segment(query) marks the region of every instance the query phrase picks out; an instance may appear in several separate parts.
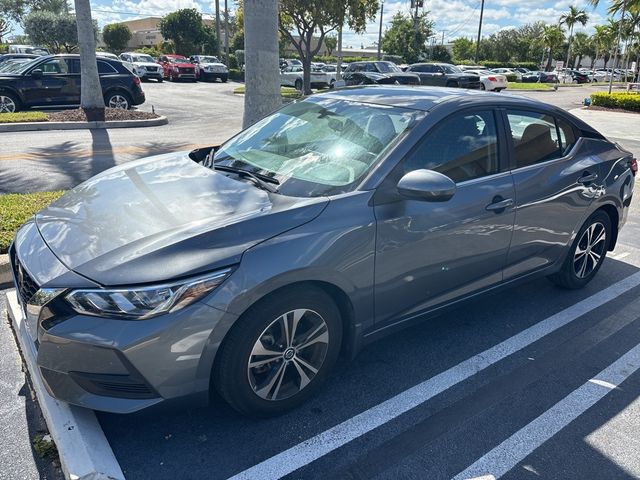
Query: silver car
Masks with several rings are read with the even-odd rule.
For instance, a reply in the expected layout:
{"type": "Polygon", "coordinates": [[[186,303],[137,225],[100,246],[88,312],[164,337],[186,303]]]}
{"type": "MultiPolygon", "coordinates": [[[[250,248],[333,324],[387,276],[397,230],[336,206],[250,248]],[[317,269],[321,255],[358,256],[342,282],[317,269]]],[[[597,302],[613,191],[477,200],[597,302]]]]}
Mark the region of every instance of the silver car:
{"type": "Polygon", "coordinates": [[[427,319],[482,293],[505,287],[522,280],[546,276],[563,288],[582,288],[596,275],[627,217],[638,164],[632,155],[565,111],[529,99],[457,89],[394,86],[342,89],[290,103],[220,146],[141,159],[108,170],[74,188],[19,229],[10,251],[16,287],[37,352],[37,365],[49,392],[60,400],[95,409],[123,413],[186,396],[204,399],[215,389],[238,412],[259,416],[279,414],[299,405],[318,391],[341,355],[350,359],[369,343],[418,320],[427,319]]]}

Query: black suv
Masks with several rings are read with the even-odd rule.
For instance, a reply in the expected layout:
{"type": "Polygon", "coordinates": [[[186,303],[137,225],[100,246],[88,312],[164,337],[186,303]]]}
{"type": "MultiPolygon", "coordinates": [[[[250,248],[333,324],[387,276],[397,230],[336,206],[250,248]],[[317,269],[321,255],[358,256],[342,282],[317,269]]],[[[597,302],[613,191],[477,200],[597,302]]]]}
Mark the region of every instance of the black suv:
{"type": "Polygon", "coordinates": [[[417,63],[409,66],[406,72],[412,72],[420,76],[420,84],[424,85],[448,87],[456,87],[470,89],[481,89],[481,82],[478,75],[466,73],[456,66],[444,63],[417,63]]]}
{"type": "MultiPolygon", "coordinates": [[[[78,106],[80,102],[80,55],[64,54],[62,55],[46,55],[27,63],[14,73],[0,73],[0,113],[13,112],[32,107],[59,107],[78,106]]],[[[119,61],[99,57],[97,64],[106,107],[127,109],[145,102],[145,96],[140,85],[140,79],[119,61]]]]}
{"type": "Polygon", "coordinates": [[[413,73],[404,73],[398,66],[391,62],[385,61],[373,61],[356,62],[350,63],[342,75],[346,85],[390,84],[419,85],[420,81],[419,77],[413,73]]]}

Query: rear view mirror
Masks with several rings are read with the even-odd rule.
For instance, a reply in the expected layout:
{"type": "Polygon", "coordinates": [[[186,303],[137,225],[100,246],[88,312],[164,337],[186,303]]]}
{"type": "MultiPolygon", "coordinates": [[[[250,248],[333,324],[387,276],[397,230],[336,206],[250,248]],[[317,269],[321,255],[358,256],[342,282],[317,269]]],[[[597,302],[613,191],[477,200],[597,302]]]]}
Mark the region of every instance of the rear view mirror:
{"type": "Polygon", "coordinates": [[[425,169],[418,169],[410,172],[404,175],[398,183],[397,188],[398,192],[404,197],[418,200],[434,202],[442,202],[447,201],[455,195],[456,185],[452,179],[438,172],[425,169]]]}

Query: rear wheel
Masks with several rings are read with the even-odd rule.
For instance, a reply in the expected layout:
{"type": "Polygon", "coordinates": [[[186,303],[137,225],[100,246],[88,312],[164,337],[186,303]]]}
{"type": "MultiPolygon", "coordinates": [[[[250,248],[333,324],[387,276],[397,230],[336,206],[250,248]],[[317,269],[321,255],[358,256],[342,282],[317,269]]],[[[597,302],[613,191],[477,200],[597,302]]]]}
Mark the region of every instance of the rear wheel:
{"type": "Polygon", "coordinates": [[[109,108],[113,108],[127,110],[131,108],[132,102],[130,97],[127,93],[119,91],[115,91],[107,94],[105,98],[105,106],[109,108]]]}
{"type": "Polygon", "coordinates": [[[480,85],[480,89],[484,91],[485,89],[486,91],[486,88],[484,84],[485,83],[481,83],[480,85]]]}
{"type": "Polygon", "coordinates": [[[302,91],[303,85],[303,83],[301,79],[297,79],[294,85],[296,90],[302,91]]]}
{"type": "Polygon", "coordinates": [[[445,85],[450,88],[456,88],[458,87],[458,83],[456,82],[449,82],[445,85]]]}
{"type": "Polygon", "coordinates": [[[340,313],[334,302],[324,291],[311,287],[304,287],[277,293],[258,303],[239,319],[222,343],[213,372],[213,384],[223,398],[238,412],[248,415],[262,417],[282,414],[300,405],[316,393],[321,386],[337,359],[340,350],[342,331],[340,313]]]}
{"type": "Polygon", "coordinates": [[[609,244],[609,240],[611,233],[611,222],[609,216],[602,211],[596,211],[581,227],[560,271],[549,277],[556,285],[569,289],[576,289],[581,288],[591,281],[603,263],[609,244]]]}
{"type": "Polygon", "coordinates": [[[4,92],[0,92],[0,113],[12,113],[16,112],[20,110],[20,102],[16,95],[12,93],[4,92]]]}

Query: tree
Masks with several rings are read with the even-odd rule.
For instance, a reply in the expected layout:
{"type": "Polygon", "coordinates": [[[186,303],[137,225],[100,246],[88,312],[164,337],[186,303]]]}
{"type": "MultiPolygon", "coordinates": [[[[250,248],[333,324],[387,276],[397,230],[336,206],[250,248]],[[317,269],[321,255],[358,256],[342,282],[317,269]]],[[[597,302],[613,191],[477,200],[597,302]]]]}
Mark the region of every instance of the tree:
{"type": "Polygon", "coordinates": [[[428,12],[418,15],[416,30],[416,20],[412,17],[398,12],[394,16],[389,27],[385,32],[382,41],[382,47],[385,53],[402,56],[406,63],[414,63],[424,59],[427,55],[427,49],[426,42],[431,35],[433,30],[433,22],[428,19],[428,12]]]}
{"type": "Polygon", "coordinates": [[[595,32],[591,37],[596,49],[596,55],[593,64],[594,64],[602,53],[605,69],[608,63],[613,47],[615,33],[607,25],[595,25],[595,32]]]}
{"type": "Polygon", "coordinates": [[[585,26],[587,22],[589,17],[585,10],[580,10],[575,6],[570,6],[569,12],[560,16],[559,23],[566,25],[569,30],[568,48],[567,55],[566,63],[566,67],[570,67],[571,52],[571,48],[573,33],[574,25],[578,23],[585,26]]]}
{"type": "Polygon", "coordinates": [[[0,10],[5,18],[17,23],[21,23],[26,15],[31,12],[40,11],[46,11],[58,14],[64,14],[69,12],[67,0],[0,0],[0,10]]]}
{"type": "Polygon", "coordinates": [[[328,55],[332,55],[333,52],[337,46],[337,37],[334,35],[327,35],[324,42],[328,55]]]}
{"type": "Polygon", "coordinates": [[[0,17],[0,43],[2,43],[2,40],[4,36],[11,32],[11,27],[8,21],[7,21],[3,18],[0,17]]]}
{"type": "Polygon", "coordinates": [[[548,57],[547,64],[545,68],[546,71],[550,71],[552,67],[552,62],[555,51],[562,46],[564,39],[564,32],[560,26],[552,25],[543,27],[542,40],[543,44],[548,50],[548,57]]]}
{"type": "Polygon", "coordinates": [[[274,111],[282,105],[280,90],[280,80],[278,54],[278,0],[244,0],[244,6],[245,56],[245,89],[243,127],[248,127],[274,111]]]}
{"type": "MultiPolygon", "coordinates": [[[[303,91],[307,94],[311,93],[310,84],[311,62],[322,46],[327,34],[335,30],[346,22],[352,31],[359,33],[364,31],[368,20],[373,19],[378,10],[378,0],[280,0],[279,26],[281,34],[291,42],[298,52],[303,65],[303,91]],[[297,35],[292,34],[292,30],[296,31],[297,35]],[[317,39],[313,37],[317,34],[317,39]]],[[[245,37],[247,32],[245,21],[245,37]]]]}
{"type": "Polygon", "coordinates": [[[456,61],[460,61],[469,60],[473,59],[475,54],[475,44],[472,40],[462,37],[460,37],[453,41],[453,56],[456,61]]]}
{"type": "Polygon", "coordinates": [[[451,63],[452,61],[451,53],[449,51],[444,45],[437,45],[437,44],[431,47],[430,54],[430,58],[435,61],[446,63],[451,63]]]}
{"type": "Polygon", "coordinates": [[[103,28],[102,36],[103,40],[110,51],[119,53],[125,50],[132,37],[132,33],[126,24],[120,23],[113,24],[107,25],[103,28]]]}
{"type": "Polygon", "coordinates": [[[89,121],[104,120],[105,116],[105,107],[103,95],[97,68],[96,51],[96,30],[91,17],[91,13],[90,0],[75,0],[75,12],[77,27],[77,35],[80,53],[81,83],[81,107],[84,111],[89,121]]]}
{"type": "MultiPolygon", "coordinates": [[[[26,16],[23,23],[25,32],[34,44],[46,46],[54,53],[59,53],[63,50],[68,53],[73,51],[77,48],[78,40],[76,16],[64,13],[60,15],[46,11],[33,11],[26,16]]],[[[97,35],[97,26],[94,21],[92,24],[94,43],[97,35]]]]}
{"type": "Polygon", "coordinates": [[[204,32],[203,45],[203,53],[210,55],[217,55],[219,47],[219,42],[216,33],[215,26],[203,25],[204,32]]]}
{"type": "Polygon", "coordinates": [[[595,50],[591,41],[590,37],[585,33],[581,32],[577,32],[574,37],[573,42],[573,49],[574,55],[578,57],[577,61],[575,64],[575,68],[580,68],[582,59],[585,56],[590,56],[592,59],[595,54],[595,50]]]}
{"type": "Polygon", "coordinates": [[[170,13],[163,17],[159,24],[161,33],[164,38],[172,41],[175,47],[175,53],[187,56],[196,51],[200,51],[201,46],[205,40],[206,34],[202,20],[202,15],[194,8],[187,8],[178,10],[170,13]]]}

